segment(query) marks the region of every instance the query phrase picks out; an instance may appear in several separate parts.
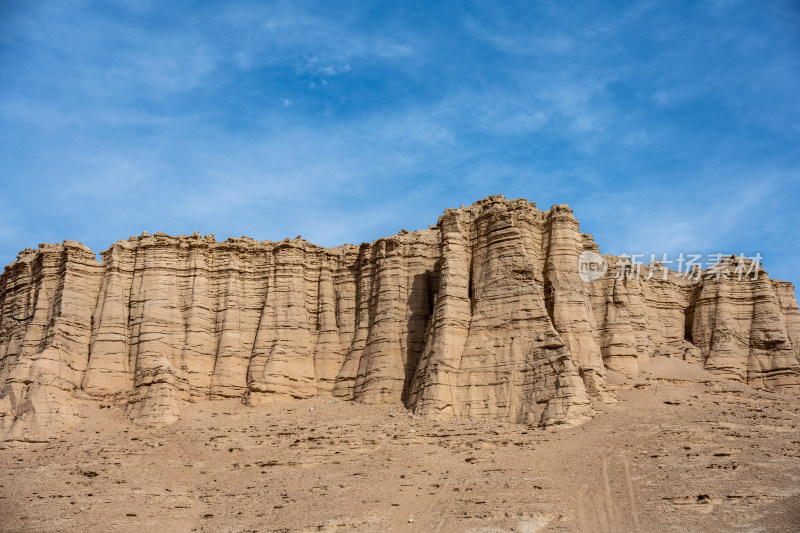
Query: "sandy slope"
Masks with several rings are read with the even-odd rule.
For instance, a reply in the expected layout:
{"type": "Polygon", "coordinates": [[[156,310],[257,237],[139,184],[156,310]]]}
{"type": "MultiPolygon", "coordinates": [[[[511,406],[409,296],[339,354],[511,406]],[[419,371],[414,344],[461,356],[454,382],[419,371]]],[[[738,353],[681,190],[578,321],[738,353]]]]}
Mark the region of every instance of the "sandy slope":
{"type": "Polygon", "coordinates": [[[637,381],[616,376],[618,404],[603,405],[594,419],[578,427],[547,430],[481,420],[430,420],[412,416],[399,405],[362,405],[318,399],[249,408],[236,401],[210,402],[190,406],[179,423],[151,429],[119,422],[120,414],[98,406],[87,412],[85,422],[60,439],[45,444],[3,443],[0,452],[0,528],[4,531],[487,531],[800,531],[800,402],[797,398],[759,391],[716,377],[681,361],[662,360],[649,364],[637,381]]]}

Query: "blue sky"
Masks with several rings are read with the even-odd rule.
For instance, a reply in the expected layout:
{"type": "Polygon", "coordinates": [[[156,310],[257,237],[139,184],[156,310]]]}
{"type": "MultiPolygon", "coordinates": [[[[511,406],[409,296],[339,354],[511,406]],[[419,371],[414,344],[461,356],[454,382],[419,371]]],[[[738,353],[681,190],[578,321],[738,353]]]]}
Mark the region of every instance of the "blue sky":
{"type": "Polygon", "coordinates": [[[5,0],[0,5],[0,263],[10,263],[20,249],[67,238],[83,241],[97,251],[140,232],[215,233],[218,240],[241,235],[274,240],[299,234],[322,246],[364,241],[433,224],[442,211],[493,194],[527,198],[543,208],[567,202],[604,252],[762,253],[771,276],[800,283],[800,249],[795,238],[800,219],[800,5],[796,1],[548,2],[268,2],[5,0]]]}

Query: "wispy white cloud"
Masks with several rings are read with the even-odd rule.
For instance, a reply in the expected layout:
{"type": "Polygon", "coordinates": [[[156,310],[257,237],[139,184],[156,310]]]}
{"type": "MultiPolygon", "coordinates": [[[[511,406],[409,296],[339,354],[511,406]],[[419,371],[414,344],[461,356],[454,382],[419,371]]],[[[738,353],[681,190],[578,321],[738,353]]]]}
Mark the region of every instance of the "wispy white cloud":
{"type": "Polygon", "coordinates": [[[317,75],[323,75],[331,77],[348,73],[351,69],[351,66],[348,62],[342,65],[328,64],[324,64],[318,57],[314,56],[305,59],[303,63],[297,67],[297,71],[301,73],[309,73],[317,75]]]}
{"type": "MultiPolygon", "coordinates": [[[[601,223],[606,252],[613,253],[653,253],[704,252],[739,253],[743,243],[750,241],[756,247],[767,244],[757,242],[755,236],[764,230],[764,224],[768,224],[762,205],[772,202],[787,176],[775,175],[754,177],[750,168],[732,172],[723,180],[714,172],[704,176],[696,176],[694,182],[662,191],[655,198],[648,189],[638,188],[623,192],[592,194],[583,200],[576,215],[585,216],[591,225],[601,223]],[[737,183],[736,187],[730,187],[728,183],[737,183]],[[615,207],[609,210],[609,203],[615,207]]],[[[671,176],[662,176],[665,186],[675,182],[671,176]]]]}
{"type": "Polygon", "coordinates": [[[470,17],[463,21],[465,28],[476,38],[486,42],[504,53],[515,55],[540,56],[553,55],[564,55],[573,50],[575,43],[574,39],[566,33],[560,32],[553,32],[543,35],[527,32],[523,34],[511,35],[495,32],[487,28],[481,23],[470,17]]]}
{"type": "Polygon", "coordinates": [[[238,67],[248,71],[263,66],[281,64],[288,57],[294,61],[297,72],[329,76],[335,76],[348,73],[358,64],[368,62],[372,58],[387,60],[406,59],[415,55],[413,47],[408,43],[400,42],[379,34],[374,35],[348,30],[345,21],[336,21],[316,15],[300,4],[280,2],[267,5],[256,2],[243,2],[233,6],[227,6],[214,13],[220,26],[219,31],[236,35],[235,41],[223,39],[226,48],[230,48],[229,56],[238,67]]]}
{"type": "MultiPolygon", "coordinates": [[[[145,110],[115,106],[84,108],[78,108],[67,105],[60,101],[45,101],[28,97],[16,96],[0,101],[0,116],[7,120],[34,126],[43,131],[52,132],[62,132],[66,130],[79,130],[83,128],[114,127],[135,127],[139,126],[168,127],[173,121],[174,117],[152,113],[145,110]]],[[[190,116],[182,119],[191,120],[190,116]]]]}
{"type": "MultiPolygon", "coordinates": [[[[14,72],[0,83],[0,164],[4,169],[0,216],[0,255],[33,242],[64,239],[63,228],[97,248],[140,231],[201,232],[275,239],[299,233],[322,244],[364,240],[433,223],[441,210],[496,193],[526,197],[544,207],[567,202],[606,251],[763,246],[775,252],[800,215],[790,199],[798,195],[798,115],[795,96],[800,88],[800,43],[793,18],[750,6],[685,2],[673,9],[656,2],[566,8],[558,3],[458,5],[447,16],[425,4],[411,5],[403,12],[336,3],[252,2],[183,5],[142,0],[125,0],[125,4],[101,8],[89,2],[22,3],[0,22],[0,72],[14,72]]],[[[775,269],[793,260],[787,251],[775,269]]]]}

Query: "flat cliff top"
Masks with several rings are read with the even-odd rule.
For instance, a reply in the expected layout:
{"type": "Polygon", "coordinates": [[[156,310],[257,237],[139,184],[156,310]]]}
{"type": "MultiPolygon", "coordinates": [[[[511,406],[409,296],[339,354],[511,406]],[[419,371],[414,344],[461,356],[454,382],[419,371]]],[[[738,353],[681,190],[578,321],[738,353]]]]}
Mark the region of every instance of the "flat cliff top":
{"type": "MultiPolygon", "coordinates": [[[[271,250],[279,246],[290,246],[334,254],[355,253],[362,247],[390,240],[395,240],[407,243],[419,242],[432,243],[438,242],[441,217],[437,223],[426,228],[409,231],[403,228],[396,234],[376,239],[370,243],[363,242],[360,246],[349,242],[330,247],[321,246],[308,241],[300,235],[276,241],[268,240],[259,240],[243,235],[239,237],[231,237],[218,241],[215,233],[202,235],[198,232],[188,235],[172,235],[161,232],[151,234],[147,232],[114,243],[99,253],[103,261],[116,248],[167,246],[230,248],[245,251],[271,250]]],[[[528,213],[543,221],[551,215],[560,214],[572,215],[572,210],[565,204],[551,206],[551,210],[543,211],[538,209],[535,203],[522,198],[516,199],[507,199],[502,195],[493,195],[477,201],[470,205],[446,209],[442,217],[457,216],[466,222],[470,222],[481,216],[491,215],[494,209],[509,209],[528,213]]],[[[61,243],[40,243],[37,248],[26,248],[17,254],[17,261],[29,262],[34,259],[39,252],[58,251],[69,249],[87,253],[94,253],[89,247],[79,241],[65,240],[61,243]]],[[[15,261],[5,266],[6,270],[11,269],[15,261]]],[[[586,235],[590,240],[592,235],[586,235]]]]}

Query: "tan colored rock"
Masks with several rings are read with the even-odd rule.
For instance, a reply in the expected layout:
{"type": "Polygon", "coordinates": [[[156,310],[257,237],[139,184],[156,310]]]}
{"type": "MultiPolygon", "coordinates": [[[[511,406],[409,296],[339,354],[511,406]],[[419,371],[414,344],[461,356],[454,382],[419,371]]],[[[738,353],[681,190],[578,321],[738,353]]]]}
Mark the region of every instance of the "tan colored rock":
{"type": "Polygon", "coordinates": [[[25,250],[18,257],[18,261],[9,266],[0,278],[0,306],[1,314],[0,341],[0,429],[7,438],[37,440],[75,422],[80,415],[72,396],[81,395],[80,384],[87,367],[91,337],[92,312],[103,270],[89,249],[80,243],[65,241],[62,245],[42,244],[37,251],[25,250]]]}
{"type": "Polygon", "coordinates": [[[734,278],[704,281],[695,306],[692,333],[693,342],[705,357],[705,368],[728,378],[739,380],[760,388],[784,390],[799,390],[797,346],[792,343],[792,337],[796,338],[796,317],[789,311],[795,306],[785,288],[769,279],[767,273],[762,270],[754,281],[748,277],[740,281],[734,278]]]}
{"type": "MultiPolygon", "coordinates": [[[[605,379],[609,369],[635,378],[641,365],[654,357],[680,358],[756,387],[786,391],[800,390],[800,314],[791,284],[772,280],[762,271],[756,280],[697,275],[689,279],[664,269],[651,276],[615,276],[613,269],[593,282],[579,277],[578,259],[582,252],[600,253],[590,235],[582,234],[571,209],[560,204],[543,213],[530,202],[495,196],[460,209],[448,209],[431,229],[401,233],[370,243],[326,249],[298,239],[261,243],[245,237],[216,242],[213,236],[145,235],[113,244],[99,264],[87,247],[71,241],[24,251],[0,276],[0,432],[9,439],[41,439],[76,421],[83,402],[101,400],[125,406],[130,418],[147,424],[175,421],[186,404],[202,399],[237,397],[251,405],[328,395],[359,402],[401,402],[415,412],[429,416],[483,417],[530,424],[573,424],[591,415],[593,401],[614,401],[605,379]]],[[[602,256],[612,266],[619,258],[602,256]]]]}
{"type": "Polygon", "coordinates": [[[421,414],[489,417],[517,422],[551,424],[578,420],[589,414],[589,399],[572,355],[547,313],[542,281],[542,261],[539,256],[544,216],[526,201],[505,202],[491,199],[462,210],[448,210],[440,221],[444,240],[441,285],[433,316],[427,348],[417,368],[409,404],[421,414]]]}

